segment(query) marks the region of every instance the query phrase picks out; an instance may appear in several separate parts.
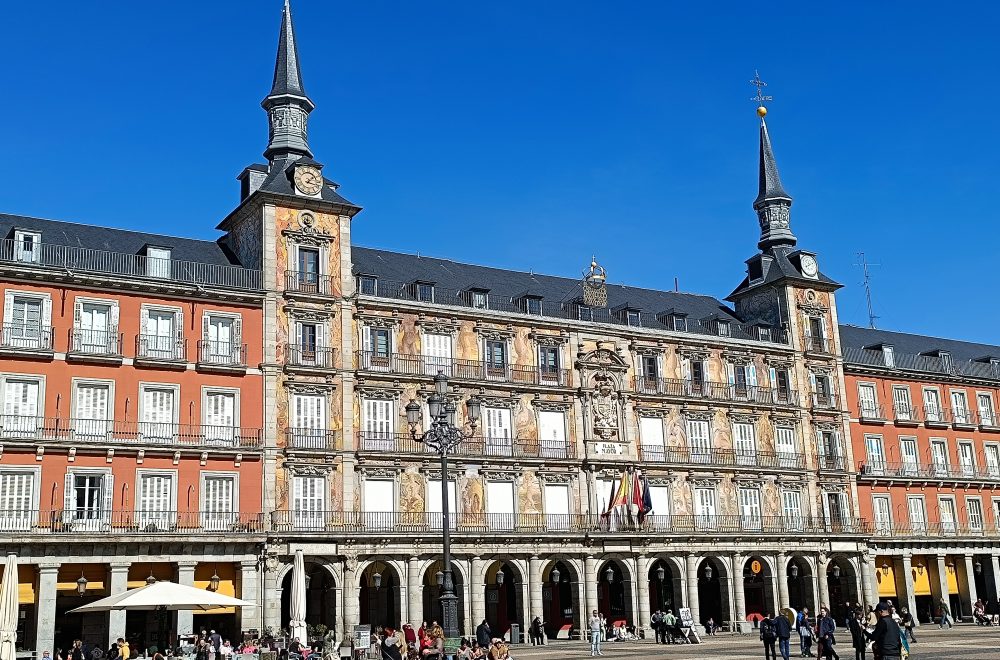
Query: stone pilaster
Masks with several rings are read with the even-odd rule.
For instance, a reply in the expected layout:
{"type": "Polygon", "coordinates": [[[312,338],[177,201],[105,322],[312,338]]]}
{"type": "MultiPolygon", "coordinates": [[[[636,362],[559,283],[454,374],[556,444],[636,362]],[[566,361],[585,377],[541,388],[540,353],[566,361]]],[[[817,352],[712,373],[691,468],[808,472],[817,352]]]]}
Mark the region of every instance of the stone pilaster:
{"type": "MultiPolygon", "coordinates": [[[[584,621],[588,620],[591,612],[598,609],[598,578],[597,573],[598,567],[598,563],[596,558],[592,556],[586,556],[584,564],[584,579],[586,595],[586,612],[584,616],[584,621]]],[[[604,613],[606,617],[608,613],[604,613]]]]}
{"type": "Polygon", "coordinates": [[[48,650],[54,654],[54,644],[57,586],[59,566],[40,565],[38,569],[38,589],[36,631],[36,648],[39,652],[48,650]]]}
{"type": "MultiPolygon", "coordinates": [[[[939,588],[939,598],[950,605],[950,594],[947,577],[946,556],[942,554],[936,555],[936,565],[939,588]]],[[[938,603],[935,603],[934,608],[936,612],[938,603]]],[[[954,616],[954,612],[951,614],[954,616]]]]}
{"type": "Polygon", "coordinates": [[[783,608],[789,606],[789,602],[788,577],[787,570],[789,558],[787,554],[783,553],[778,553],[775,558],[776,563],[777,585],[777,605],[775,615],[783,608]]]}
{"type": "Polygon", "coordinates": [[[542,585],[542,561],[537,555],[533,555],[529,560],[528,582],[529,598],[530,603],[528,611],[529,615],[525,622],[526,628],[530,627],[532,621],[536,616],[542,617],[543,612],[542,585]]]}
{"type": "MultiPolygon", "coordinates": [[[[110,588],[109,595],[113,596],[127,592],[129,563],[111,563],[110,568],[110,588]]],[[[126,611],[110,611],[108,625],[108,647],[119,638],[124,638],[126,631],[126,611]]]]}
{"type": "MultiPolygon", "coordinates": [[[[177,562],[177,584],[194,587],[194,576],[197,562],[177,562]]],[[[193,614],[191,611],[179,610],[177,613],[177,636],[193,634],[193,614]]]]}
{"type": "MultiPolygon", "coordinates": [[[[240,562],[240,598],[253,603],[259,603],[260,577],[257,569],[258,565],[257,560],[240,562]]],[[[261,609],[257,604],[240,608],[241,624],[241,630],[255,629],[261,630],[262,626],[261,617],[261,609]]]]}
{"type": "Polygon", "coordinates": [[[739,553],[732,554],[732,567],[730,574],[732,580],[733,588],[731,592],[733,595],[733,606],[735,611],[734,622],[742,632],[746,622],[746,611],[745,594],[743,574],[743,565],[746,560],[745,556],[739,553]]]}
{"type": "Polygon", "coordinates": [[[860,556],[859,560],[861,569],[860,573],[861,587],[858,592],[863,594],[864,602],[864,606],[873,606],[877,603],[877,599],[875,595],[877,591],[875,579],[875,557],[874,553],[867,553],[860,556]]]}
{"type": "Polygon", "coordinates": [[[977,589],[975,581],[975,575],[973,561],[973,556],[967,553],[964,557],[964,568],[966,581],[968,588],[967,597],[963,597],[962,602],[963,606],[963,610],[971,614],[974,604],[977,599],[977,589]]]}
{"type": "Polygon", "coordinates": [[[484,568],[484,562],[479,556],[472,557],[471,566],[470,582],[471,588],[471,600],[472,622],[473,629],[481,623],[485,618],[486,612],[484,582],[483,578],[484,568]]]}
{"type": "Polygon", "coordinates": [[[654,632],[649,628],[650,624],[651,614],[649,587],[649,573],[651,560],[648,556],[642,555],[636,559],[636,566],[635,579],[636,583],[638,620],[636,623],[636,628],[645,628],[648,632],[648,636],[652,636],[654,632]]]}
{"type": "Polygon", "coordinates": [[[693,554],[688,554],[685,559],[686,561],[687,583],[687,606],[691,611],[692,618],[696,626],[701,623],[699,608],[699,603],[698,580],[697,570],[699,558],[693,554]]]}
{"type": "Polygon", "coordinates": [[[902,571],[904,580],[906,605],[913,616],[915,625],[920,625],[917,614],[912,569],[912,555],[908,553],[901,558],[902,571]]]}
{"type": "Polygon", "coordinates": [[[416,556],[411,556],[408,561],[406,575],[406,601],[407,618],[414,626],[419,626],[419,622],[423,620],[421,584],[419,575],[420,567],[420,559],[416,556]]]}
{"type": "Polygon", "coordinates": [[[818,584],[819,607],[830,607],[829,598],[829,580],[827,572],[828,570],[828,561],[825,555],[818,555],[816,563],[816,569],[818,584]]]}

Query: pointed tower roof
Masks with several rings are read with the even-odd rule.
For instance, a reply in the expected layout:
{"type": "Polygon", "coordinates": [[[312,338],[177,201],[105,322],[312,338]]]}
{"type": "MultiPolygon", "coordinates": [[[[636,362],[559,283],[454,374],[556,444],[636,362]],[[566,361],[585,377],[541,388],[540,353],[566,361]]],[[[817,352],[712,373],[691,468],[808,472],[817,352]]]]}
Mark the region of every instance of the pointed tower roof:
{"type": "Polygon", "coordinates": [[[763,202],[773,199],[786,199],[791,201],[791,197],[784,189],[781,182],[770,139],[765,119],[762,116],[760,130],[759,167],[759,193],[754,202],[755,207],[763,202]]]}
{"type": "Polygon", "coordinates": [[[303,85],[289,0],[285,0],[279,37],[278,47],[272,86],[269,97],[288,95],[296,96],[308,99],[303,85]]]}

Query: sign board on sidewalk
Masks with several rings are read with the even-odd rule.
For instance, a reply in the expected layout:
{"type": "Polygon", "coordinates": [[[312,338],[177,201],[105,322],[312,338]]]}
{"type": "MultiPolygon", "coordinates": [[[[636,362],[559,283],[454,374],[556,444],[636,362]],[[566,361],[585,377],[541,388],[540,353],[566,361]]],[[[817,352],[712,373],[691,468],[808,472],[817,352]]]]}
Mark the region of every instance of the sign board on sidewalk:
{"type": "Polygon", "coordinates": [[[681,627],[693,627],[694,623],[691,612],[690,608],[684,607],[679,609],[679,616],[681,623],[681,627]]]}
{"type": "Polygon", "coordinates": [[[362,648],[368,648],[371,643],[371,629],[369,625],[354,625],[352,633],[352,642],[355,649],[362,648]]]}

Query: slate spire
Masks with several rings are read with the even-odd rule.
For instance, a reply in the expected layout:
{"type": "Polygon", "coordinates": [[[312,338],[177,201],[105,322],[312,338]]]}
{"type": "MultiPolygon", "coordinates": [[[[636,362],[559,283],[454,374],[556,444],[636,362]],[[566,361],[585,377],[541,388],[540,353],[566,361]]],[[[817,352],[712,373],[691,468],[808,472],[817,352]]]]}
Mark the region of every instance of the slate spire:
{"type": "Polygon", "coordinates": [[[271,93],[262,102],[263,108],[267,111],[269,120],[269,143],[264,155],[270,160],[305,157],[313,156],[307,141],[307,117],[315,106],[304,90],[289,0],[285,0],[284,5],[271,93]]]}
{"type": "Polygon", "coordinates": [[[759,220],[761,231],[761,236],[758,246],[763,252],[776,247],[792,247],[798,241],[790,229],[790,207],[793,199],[784,189],[781,182],[768,131],[761,107],[758,111],[761,117],[759,159],[759,192],[753,204],[759,220]]]}

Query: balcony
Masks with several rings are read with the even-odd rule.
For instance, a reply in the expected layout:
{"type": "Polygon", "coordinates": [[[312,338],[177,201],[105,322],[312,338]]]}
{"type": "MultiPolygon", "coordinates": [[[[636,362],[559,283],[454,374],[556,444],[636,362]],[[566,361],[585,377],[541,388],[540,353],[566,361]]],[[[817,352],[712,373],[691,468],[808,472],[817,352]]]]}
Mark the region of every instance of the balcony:
{"type": "Polygon", "coordinates": [[[433,377],[441,370],[450,378],[469,381],[509,383],[527,385],[570,386],[570,370],[564,369],[505,363],[496,363],[480,361],[404,354],[384,354],[368,351],[357,351],[356,356],[358,371],[404,375],[433,377]]]}
{"type": "Polygon", "coordinates": [[[951,482],[959,480],[963,481],[1000,483],[1000,466],[981,466],[966,464],[953,465],[946,463],[941,463],[868,461],[859,464],[858,479],[878,481],[879,480],[898,479],[910,481],[937,482],[951,482]]]}
{"type": "Polygon", "coordinates": [[[922,422],[922,410],[907,404],[898,404],[893,406],[894,417],[894,421],[897,426],[919,426],[922,422]]]}
{"type": "MultiPolygon", "coordinates": [[[[453,513],[449,527],[456,536],[470,535],[522,533],[531,536],[546,532],[585,536],[633,536],[640,539],[656,536],[673,535],[685,537],[704,534],[713,538],[765,533],[770,537],[794,537],[811,534],[824,535],[832,532],[862,534],[867,528],[863,521],[852,519],[828,521],[802,516],[678,515],[650,515],[640,522],[624,522],[596,514],[561,514],[555,515],[514,513],[504,514],[474,513],[453,513]]],[[[281,510],[272,513],[272,529],[277,532],[347,533],[387,535],[419,535],[443,529],[443,516],[439,513],[300,511],[281,510]]]]}
{"type": "MultiPolygon", "coordinates": [[[[576,457],[576,448],[573,443],[548,440],[475,436],[464,441],[450,451],[451,455],[483,457],[559,459],[572,459],[576,457]]],[[[357,435],[357,452],[364,453],[434,455],[433,451],[423,444],[418,442],[408,433],[384,433],[360,431],[357,435]]]]}
{"type": "Polygon", "coordinates": [[[859,422],[866,424],[885,424],[887,420],[882,405],[869,402],[862,402],[859,407],[859,422]]]}
{"type": "Polygon", "coordinates": [[[23,251],[15,240],[5,239],[0,242],[0,263],[19,268],[58,271],[52,279],[74,278],[80,274],[105,275],[117,280],[127,277],[145,280],[151,283],[179,283],[201,288],[209,286],[256,292],[262,290],[262,275],[260,270],[253,270],[231,265],[210,264],[176,260],[150,258],[143,255],[98,250],[73,246],[38,243],[29,252],[23,251]]]}
{"type": "Polygon", "coordinates": [[[226,535],[257,535],[266,531],[265,524],[267,517],[261,513],[183,511],[171,511],[102,510],[98,507],[91,509],[52,510],[0,510],[0,537],[11,534],[24,535],[44,535],[73,534],[74,538],[90,534],[135,536],[140,537],[151,535],[199,535],[217,533],[226,535]]]}
{"type": "Polygon", "coordinates": [[[818,465],[820,470],[829,471],[845,471],[847,468],[846,458],[842,455],[838,455],[820,454],[818,457],[818,465]]]}
{"type": "Polygon", "coordinates": [[[953,407],[950,411],[950,416],[953,427],[957,430],[974,430],[977,426],[975,415],[972,411],[967,408],[961,407],[953,407]]]}
{"type": "Polygon", "coordinates": [[[981,410],[976,413],[976,421],[980,431],[989,432],[1000,432],[1000,420],[997,415],[993,410],[981,410]]]}
{"type": "Polygon", "coordinates": [[[637,393],[678,398],[690,398],[715,401],[750,403],[764,405],[784,405],[797,406],[799,402],[798,391],[781,388],[774,388],[752,385],[746,385],[677,379],[633,377],[633,388],[637,393]]]}
{"type": "Polygon", "coordinates": [[[322,275],[313,272],[285,270],[285,285],[284,289],[286,296],[298,294],[306,296],[323,296],[328,297],[334,295],[333,278],[328,275],[322,275]]]}
{"type": "Polygon", "coordinates": [[[116,328],[105,330],[94,330],[76,328],[69,330],[69,341],[67,355],[67,360],[82,362],[89,362],[119,364],[123,361],[123,338],[116,328]]]}
{"type": "Polygon", "coordinates": [[[951,424],[949,410],[940,406],[934,405],[925,405],[922,410],[924,423],[927,428],[948,428],[951,424]]]}
{"type": "Polygon", "coordinates": [[[980,524],[964,522],[913,522],[893,523],[877,521],[872,526],[871,535],[876,538],[911,539],[916,540],[942,538],[956,539],[960,538],[979,539],[984,538],[995,539],[1000,538],[1000,527],[994,524],[984,523],[980,524]]]}
{"type": "Polygon", "coordinates": [[[804,347],[806,352],[821,355],[831,355],[833,347],[831,340],[821,337],[806,336],[805,338],[804,347]]]}
{"type": "Polygon", "coordinates": [[[195,368],[204,371],[217,371],[227,373],[241,373],[247,370],[247,345],[234,342],[206,340],[198,340],[198,361],[195,368]]]}
{"type": "Polygon", "coordinates": [[[776,452],[712,448],[701,450],[684,447],[665,447],[661,445],[649,445],[639,444],[639,456],[641,461],[652,463],[662,463],[680,465],[706,465],[728,467],[787,469],[801,470],[805,468],[804,455],[790,452],[776,452]]]}
{"type": "Polygon", "coordinates": [[[136,336],[136,351],[135,355],[136,363],[142,366],[157,366],[166,368],[185,369],[187,365],[187,340],[181,337],[177,337],[143,334],[136,336]]]}
{"type": "Polygon", "coordinates": [[[288,428],[286,431],[286,449],[291,449],[311,451],[325,451],[337,449],[336,441],[337,435],[335,431],[319,429],[303,428],[288,428]]]}
{"type": "Polygon", "coordinates": [[[38,325],[11,323],[4,323],[0,329],[0,353],[22,357],[26,354],[33,354],[40,357],[51,357],[53,353],[53,341],[52,328],[38,325]]]}
{"type": "Polygon", "coordinates": [[[306,371],[327,370],[335,368],[335,349],[314,346],[310,347],[292,344],[287,344],[285,354],[285,362],[286,368],[306,371]]]}
{"type": "Polygon", "coordinates": [[[33,443],[66,443],[76,445],[118,445],[167,448],[181,448],[185,447],[247,449],[259,448],[262,443],[260,428],[245,428],[225,426],[178,424],[155,422],[126,422],[109,420],[37,417],[33,416],[0,415],[0,440],[33,443]]]}
{"type": "Polygon", "coordinates": [[[827,411],[837,411],[839,408],[839,399],[837,395],[830,393],[814,393],[812,396],[812,407],[814,410],[827,411]]]}

